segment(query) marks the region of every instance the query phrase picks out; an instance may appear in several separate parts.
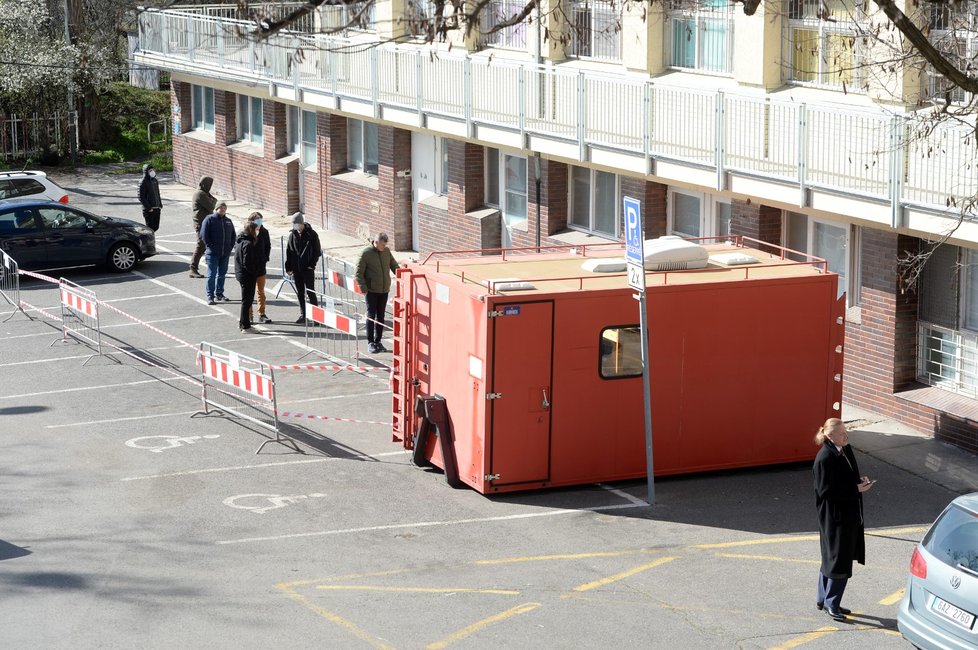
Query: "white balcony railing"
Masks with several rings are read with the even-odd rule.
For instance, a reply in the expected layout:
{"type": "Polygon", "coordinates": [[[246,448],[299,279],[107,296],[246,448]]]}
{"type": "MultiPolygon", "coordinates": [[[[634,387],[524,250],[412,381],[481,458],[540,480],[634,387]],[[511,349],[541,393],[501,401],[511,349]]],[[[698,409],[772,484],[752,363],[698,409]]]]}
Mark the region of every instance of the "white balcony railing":
{"type": "Polygon", "coordinates": [[[282,33],[262,42],[250,37],[248,23],[146,9],[139,17],[140,50],[135,54],[143,64],[254,84],[256,79],[367,106],[379,120],[388,108],[418,113],[419,125],[432,116],[462,124],[470,135],[481,125],[528,136],[575,144],[579,160],[588,161],[589,151],[604,150],[648,160],[650,168],[662,160],[716,172],[718,190],[727,171],[799,187],[801,197],[807,188],[824,190],[892,206],[894,216],[903,205],[943,210],[978,194],[974,129],[964,124],[920,126],[913,116],[777,100],[762,96],[670,86],[639,75],[615,75],[444,52],[433,54],[416,46],[386,44],[365,48],[338,36],[282,33]]]}

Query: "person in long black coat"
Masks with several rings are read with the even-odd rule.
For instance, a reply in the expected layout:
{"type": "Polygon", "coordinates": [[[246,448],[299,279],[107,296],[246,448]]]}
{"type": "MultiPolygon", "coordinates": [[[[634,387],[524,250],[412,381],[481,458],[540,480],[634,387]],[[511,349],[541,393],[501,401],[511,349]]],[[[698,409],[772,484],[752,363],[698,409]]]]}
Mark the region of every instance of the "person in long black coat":
{"type": "Polygon", "coordinates": [[[154,232],[159,230],[162,204],[155,168],[149,164],[143,165],[143,177],[139,186],[139,198],[142,208],[144,221],[154,232]]]}
{"type": "Polygon", "coordinates": [[[840,605],[854,561],[865,565],[865,549],[862,493],[871,488],[874,482],[860,475],[856,458],[848,442],[848,433],[843,422],[836,418],[830,418],[820,427],[814,442],[821,446],[813,465],[814,487],[819,529],[821,560],[816,605],[819,610],[823,609],[835,620],[842,620],[852,612],[840,605]]]}
{"type": "Polygon", "coordinates": [[[253,222],[247,222],[236,240],[235,259],[235,275],[241,287],[241,302],[239,316],[239,326],[242,333],[249,333],[254,331],[251,326],[250,314],[255,294],[260,253],[256,245],[258,226],[253,222]]]}
{"type": "Polygon", "coordinates": [[[318,305],[315,290],[315,277],[316,267],[322,254],[322,249],[318,235],[312,227],[304,222],[303,216],[299,211],[292,215],[293,229],[289,237],[286,250],[285,270],[287,275],[293,280],[298,298],[300,314],[295,323],[300,324],[306,323],[305,306],[307,299],[310,305],[318,305]]]}

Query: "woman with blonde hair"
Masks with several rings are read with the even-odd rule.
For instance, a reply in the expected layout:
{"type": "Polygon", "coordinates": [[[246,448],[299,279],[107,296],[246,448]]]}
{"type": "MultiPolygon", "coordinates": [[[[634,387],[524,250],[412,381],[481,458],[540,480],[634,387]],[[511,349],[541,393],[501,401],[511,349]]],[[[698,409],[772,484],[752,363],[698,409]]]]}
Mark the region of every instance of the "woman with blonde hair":
{"type": "Polygon", "coordinates": [[[862,494],[871,488],[875,482],[860,474],[845,425],[839,418],[829,418],[819,429],[815,437],[815,444],[821,446],[813,465],[815,498],[818,517],[821,558],[816,607],[837,621],[842,621],[852,612],[840,605],[848,580],[851,576],[853,561],[865,565],[865,550],[862,494]]]}

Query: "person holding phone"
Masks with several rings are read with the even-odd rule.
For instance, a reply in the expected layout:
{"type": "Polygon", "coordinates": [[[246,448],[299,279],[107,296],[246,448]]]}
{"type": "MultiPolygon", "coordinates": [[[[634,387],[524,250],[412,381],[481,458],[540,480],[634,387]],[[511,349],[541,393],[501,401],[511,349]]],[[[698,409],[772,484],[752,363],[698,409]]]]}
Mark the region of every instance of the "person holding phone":
{"type": "Polygon", "coordinates": [[[865,550],[862,494],[870,489],[875,482],[860,474],[855,456],[849,444],[849,436],[844,423],[836,418],[829,418],[819,429],[815,437],[815,443],[821,446],[813,465],[815,499],[818,518],[821,558],[816,605],[819,610],[824,610],[833,620],[842,621],[852,612],[840,605],[848,580],[851,576],[853,561],[865,565],[865,550]]]}

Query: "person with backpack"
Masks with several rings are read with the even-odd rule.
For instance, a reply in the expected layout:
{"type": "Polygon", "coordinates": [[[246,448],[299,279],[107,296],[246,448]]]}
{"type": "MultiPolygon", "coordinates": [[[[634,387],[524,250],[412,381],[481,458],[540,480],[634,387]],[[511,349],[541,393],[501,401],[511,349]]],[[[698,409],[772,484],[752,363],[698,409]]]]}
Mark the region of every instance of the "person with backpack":
{"type": "MultiPolygon", "coordinates": [[[[251,333],[256,331],[251,327],[250,313],[255,294],[261,254],[257,244],[259,226],[253,221],[248,221],[237,238],[235,250],[235,275],[241,287],[241,302],[239,314],[239,325],[241,333],[251,333]]],[[[263,267],[264,262],[260,262],[263,267]]]]}
{"type": "Polygon", "coordinates": [[[200,239],[205,243],[205,259],[207,267],[206,294],[209,305],[214,305],[218,301],[226,302],[230,300],[224,295],[224,285],[231,253],[235,245],[235,231],[233,223],[226,215],[227,204],[223,202],[217,204],[215,212],[207,216],[201,224],[200,239]]]}
{"type": "Polygon", "coordinates": [[[159,230],[162,204],[155,168],[150,164],[143,165],[143,177],[139,187],[139,200],[142,206],[142,211],[144,220],[147,226],[155,232],[159,230]]]}
{"type": "Polygon", "coordinates": [[[305,223],[301,212],[297,212],[292,215],[292,222],[293,228],[290,234],[286,251],[285,271],[289,277],[293,279],[299,303],[300,315],[295,324],[304,324],[306,320],[305,307],[307,297],[310,304],[318,305],[315,290],[315,270],[322,253],[319,237],[310,224],[305,223]]]}

